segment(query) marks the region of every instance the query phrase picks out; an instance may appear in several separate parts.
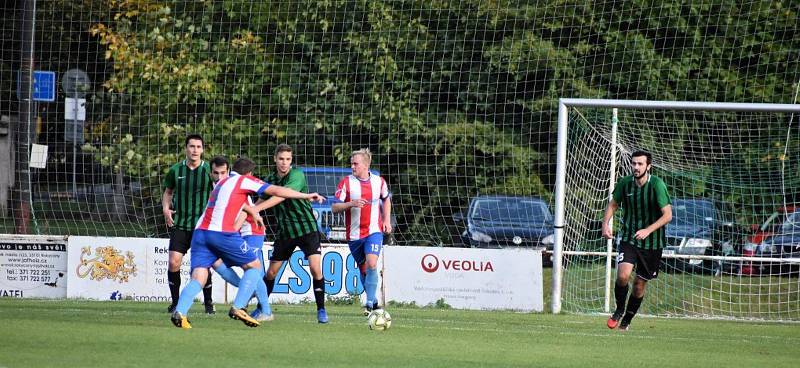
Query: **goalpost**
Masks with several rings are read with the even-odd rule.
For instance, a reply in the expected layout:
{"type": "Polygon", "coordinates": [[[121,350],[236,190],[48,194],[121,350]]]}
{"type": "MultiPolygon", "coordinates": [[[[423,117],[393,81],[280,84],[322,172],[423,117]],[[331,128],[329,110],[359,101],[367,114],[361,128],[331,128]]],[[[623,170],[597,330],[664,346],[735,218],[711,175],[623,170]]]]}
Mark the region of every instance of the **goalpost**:
{"type": "MultiPolygon", "coordinates": [[[[651,173],[665,180],[673,205],[673,220],[667,227],[667,241],[659,277],[650,282],[642,311],[649,315],[718,318],[780,320],[800,320],[800,162],[800,147],[790,139],[800,134],[797,121],[800,105],[780,104],[650,101],[587,99],[561,99],[559,103],[555,193],[555,235],[552,288],[552,312],[607,313],[614,308],[611,288],[614,276],[615,241],[602,239],[600,230],[603,214],[617,178],[630,174],[630,154],[638,149],[653,153],[653,167],[651,173]]],[[[612,227],[617,229],[621,212],[617,211],[612,227]]]]}

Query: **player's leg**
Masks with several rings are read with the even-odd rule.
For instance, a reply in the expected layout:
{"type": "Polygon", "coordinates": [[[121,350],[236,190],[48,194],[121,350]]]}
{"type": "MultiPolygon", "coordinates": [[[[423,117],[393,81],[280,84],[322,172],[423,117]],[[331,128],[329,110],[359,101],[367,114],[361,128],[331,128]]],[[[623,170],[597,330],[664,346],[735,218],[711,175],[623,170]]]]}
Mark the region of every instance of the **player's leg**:
{"type": "Polygon", "coordinates": [[[171,298],[171,303],[168,307],[168,312],[173,313],[178,301],[181,288],[181,278],[180,269],[183,259],[191,244],[191,232],[180,230],[173,228],[170,233],[169,250],[169,259],[167,275],[171,298]]]}
{"type": "MultiPolygon", "coordinates": [[[[366,238],[362,239],[354,240],[348,242],[348,246],[352,257],[360,271],[360,280],[362,287],[365,285],[366,271],[366,260],[364,250],[364,245],[366,241],[366,238]]],[[[366,317],[372,309],[372,304],[366,302],[365,299],[364,309],[363,313],[366,317]]]]}
{"type": "Polygon", "coordinates": [[[295,247],[291,239],[276,239],[273,245],[273,251],[270,258],[270,263],[263,281],[266,285],[268,294],[272,294],[276,277],[283,263],[289,259],[295,247]]]}
{"type": "Polygon", "coordinates": [[[193,250],[191,256],[192,277],[180,294],[176,304],[175,311],[172,313],[171,320],[175,326],[185,328],[191,328],[187,316],[195,296],[200,293],[208,277],[208,271],[217,257],[207,248],[205,243],[206,237],[205,231],[198,231],[198,235],[193,238],[193,250]]]}
{"type": "Polygon", "coordinates": [[[221,259],[217,259],[213,265],[214,270],[218,273],[223,280],[232,285],[238,287],[240,281],[240,277],[231,268],[227,267],[221,259]]]}
{"type": "Polygon", "coordinates": [[[377,288],[379,281],[378,268],[377,270],[378,260],[383,244],[383,233],[372,233],[366,239],[363,249],[365,257],[366,271],[365,282],[364,286],[368,305],[371,305],[373,309],[378,308],[377,292],[377,288]]]}
{"type": "Polygon", "coordinates": [[[321,264],[321,240],[318,232],[314,231],[299,238],[299,246],[306,258],[309,262],[309,266],[312,278],[312,286],[317,309],[317,317],[319,323],[328,323],[327,311],[325,309],[325,284],[321,264]]]}
{"type": "MultiPolygon", "coordinates": [[[[259,321],[272,321],[274,318],[268,298],[268,293],[266,285],[264,282],[257,282],[254,294],[258,302],[258,307],[250,314],[253,318],[259,321]]],[[[263,235],[252,235],[244,237],[249,246],[256,252],[260,265],[261,265],[259,269],[261,271],[262,279],[263,280],[264,271],[263,267],[264,263],[263,251],[264,237],[263,235]]]]}
{"type": "Polygon", "coordinates": [[[227,266],[238,266],[245,270],[241,278],[238,290],[232,306],[229,312],[230,317],[241,321],[246,325],[250,327],[256,327],[261,324],[247,313],[245,307],[250,300],[258,284],[262,283],[263,271],[263,267],[258,258],[258,254],[259,249],[248,246],[248,243],[237,233],[208,232],[208,246],[218,257],[222,259],[227,266]]]}
{"type": "Polygon", "coordinates": [[[624,314],[626,305],[626,300],[629,290],[629,282],[636,260],[636,248],[630,244],[621,241],[619,248],[619,254],[617,257],[617,275],[614,288],[614,293],[616,305],[614,312],[607,322],[607,326],[612,329],[617,327],[624,314]]]}
{"type": "MultiPolygon", "coordinates": [[[[213,303],[212,292],[212,276],[211,272],[208,272],[207,279],[203,288],[204,303],[204,307],[205,313],[210,314],[215,314],[215,308],[213,303]]],[[[188,232],[189,243],[191,244],[191,240],[194,232],[188,232]]]]}
{"type": "Polygon", "coordinates": [[[634,283],[633,291],[628,299],[625,314],[620,323],[620,330],[627,330],[631,322],[641,305],[645,292],[647,281],[657,278],[661,260],[662,250],[639,250],[636,279],[634,283]]]}

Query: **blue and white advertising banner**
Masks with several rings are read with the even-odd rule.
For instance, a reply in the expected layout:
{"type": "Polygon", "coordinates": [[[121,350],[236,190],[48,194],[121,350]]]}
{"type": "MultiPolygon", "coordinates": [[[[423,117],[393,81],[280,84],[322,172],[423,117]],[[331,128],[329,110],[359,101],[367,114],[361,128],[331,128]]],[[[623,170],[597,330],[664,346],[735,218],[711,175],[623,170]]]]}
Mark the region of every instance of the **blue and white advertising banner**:
{"type": "MultiPolygon", "coordinates": [[[[171,301],[167,278],[169,258],[168,239],[145,238],[90,237],[70,236],[67,248],[67,272],[68,279],[66,297],[105,300],[161,301],[167,304],[171,301]]],[[[363,287],[359,279],[359,272],[347,246],[323,246],[322,272],[326,282],[326,293],[331,297],[344,297],[363,293],[363,287]]],[[[313,301],[312,279],[308,264],[301,251],[296,250],[279,272],[270,301],[277,302],[294,303],[304,301],[313,301]]],[[[237,289],[220,278],[218,274],[212,272],[213,296],[215,303],[230,303],[235,296],[237,289]]],[[[191,248],[184,257],[181,269],[182,287],[189,282],[191,248]]],[[[268,242],[264,248],[269,254],[271,247],[268,242]]],[[[237,272],[241,275],[241,269],[234,267],[237,272]]]]}
{"type": "Polygon", "coordinates": [[[413,302],[420,306],[436,303],[440,300],[455,308],[483,310],[503,309],[525,311],[543,311],[543,288],[541,254],[540,250],[522,249],[486,249],[419,247],[386,247],[384,253],[385,297],[387,301],[413,302]]]}
{"type": "Polygon", "coordinates": [[[0,239],[0,297],[27,298],[66,298],[67,240],[63,237],[11,235],[2,235],[0,239]]]}

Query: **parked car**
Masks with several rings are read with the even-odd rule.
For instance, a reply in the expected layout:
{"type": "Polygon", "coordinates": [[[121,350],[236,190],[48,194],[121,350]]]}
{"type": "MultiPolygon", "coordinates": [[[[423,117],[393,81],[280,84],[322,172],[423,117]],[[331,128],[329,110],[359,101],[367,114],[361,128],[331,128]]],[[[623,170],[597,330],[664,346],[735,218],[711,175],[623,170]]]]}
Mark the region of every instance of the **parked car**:
{"type": "MultiPolygon", "coordinates": [[[[708,199],[677,198],[672,200],[673,218],[666,228],[667,245],[662,254],[667,255],[675,254],[682,255],[732,255],[736,253],[737,234],[741,232],[727,216],[732,212],[721,210],[723,205],[708,199]]],[[[717,260],[711,260],[676,258],[665,258],[661,266],[667,271],[690,272],[698,272],[718,274],[722,272],[733,272],[737,265],[717,260]]]]}
{"type": "Polygon", "coordinates": [[[765,262],[756,264],[760,274],[791,275],[800,273],[800,206],[786,206],[778,209],[748,240],[762,240],[755,248],[755,256],[762,257],[789,259],[795,259],[797,262],[787,263],[777,263],[765,262]]]}
{"type": "MultiPolygon", "coordinates": [[[[534,197],[504,196],[500,195],[476,196],[471,200],[466,214],[458,213],[453,216],[455,222],[465,224],[465,228],[461,235],[461,239],[466,246],[477,248],[495,248],[516,247],[539,248],[552,250],[552,241],[549,245],[542,242],[544,238],[553,235],[553,216],[546,202],[540,198],[534,197]]],[[[544,254],[542,263],[552,265],[551,254],[544,254]]]]}

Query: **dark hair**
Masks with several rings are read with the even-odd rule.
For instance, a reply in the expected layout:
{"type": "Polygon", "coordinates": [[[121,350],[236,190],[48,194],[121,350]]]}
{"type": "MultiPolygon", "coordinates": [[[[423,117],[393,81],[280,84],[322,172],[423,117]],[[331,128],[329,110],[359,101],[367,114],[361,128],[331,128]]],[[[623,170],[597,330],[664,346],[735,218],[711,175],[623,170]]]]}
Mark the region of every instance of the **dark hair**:
{"type": "Polygon", "coordinates": [[[186,136],[185,141],[184,147],[187,146],[190,140],[197,140],[201,141],[201,143],[204,147],[204,141],[201,135],[197,134],[190,134],[186,136]]]}
{"type": "Polygon", "coordinates": [[[648,165],[652,164],[652,157],[651,153],[642,150],[638,150],[634,152],[633,152],[631,156],[632,158],[635,157],[642,157],[642,156],[646,157],[646,162],[648,165]]]}
{"type": "Polygon", "coordinates": [[[255,167],[255,163],[251,160],[245,157],[240,157],[235,161],[233,165],[232,170],[240,174],[245,174],[254,172],[255,167]]]}
{"type": "Polygon", "coordinates": [[[210,162],[211,165],[217,167],[225,166],[230,169],[230,167],[229,163],[226,157],[221,155],[220,155],[213,157],[210,162]]]}
{"type": "Polygon", "coordinates": [[[290,145],[282,143],[283,144],[280,144],[276,147],[274,155],[276,156],[280,153],[283,152],[287,152],[292,153],[292,149],[290,145]]]}

